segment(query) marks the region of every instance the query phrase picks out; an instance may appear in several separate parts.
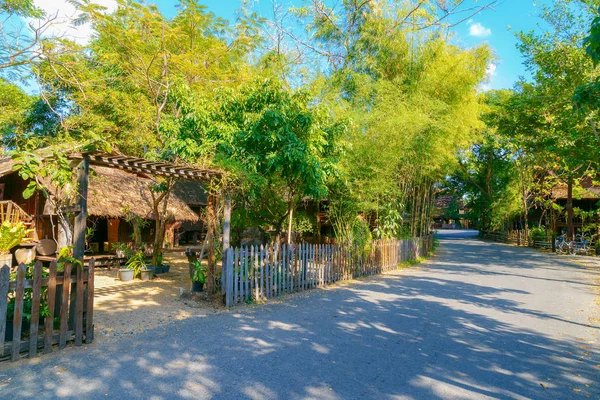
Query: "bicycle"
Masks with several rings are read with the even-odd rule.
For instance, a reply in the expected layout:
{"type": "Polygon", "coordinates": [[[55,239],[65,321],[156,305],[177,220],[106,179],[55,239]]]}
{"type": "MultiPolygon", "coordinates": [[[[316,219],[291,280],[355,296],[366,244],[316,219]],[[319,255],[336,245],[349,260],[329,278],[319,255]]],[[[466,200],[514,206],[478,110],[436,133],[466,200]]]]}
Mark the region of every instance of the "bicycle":
{"type": "Polygon", "coordinates": [[[566,241],[565,235],[561,235],[557,237],[555,241],[555,245],[556,253],[559,254],[565,253],[569,253],[570,247],[569,242],[566,241]]]}
{"type": "Polygon", "coordinates": [[[582,234],[577,234],[574,241],[569,242],[569,254],[574,255],[578,253],[583,253],[587,256],[589,252],[589,248],[590,238],[586,236],[580,235],[582,234]]]}

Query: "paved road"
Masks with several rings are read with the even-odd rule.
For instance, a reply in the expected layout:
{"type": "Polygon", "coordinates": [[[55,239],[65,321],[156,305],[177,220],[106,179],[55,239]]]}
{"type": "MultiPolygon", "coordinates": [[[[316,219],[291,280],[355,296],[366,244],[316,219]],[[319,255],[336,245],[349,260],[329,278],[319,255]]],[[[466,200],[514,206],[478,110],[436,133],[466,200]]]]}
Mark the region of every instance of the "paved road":
{"type": "Polygon", "coordinates": [[[561,258],[534,251],[478,241],[468,232],[442,232],[442,249],[425,265],[334,289],[318,290],[267,306],[239,309],[231,313],[189,320],[151,331],[110,346],[98,343],[88,348],[70,350],[60,355],[43,357],[36,362],[0,367],[0,398],[116,398],[270,398],[287,399],[306,398],[329,399],[347,398],[442,399],[510,398],[600,399],[600,329],[589,319],[595,307],[593,279],[600,279],[600,273],[584,269],[561,258]]]}

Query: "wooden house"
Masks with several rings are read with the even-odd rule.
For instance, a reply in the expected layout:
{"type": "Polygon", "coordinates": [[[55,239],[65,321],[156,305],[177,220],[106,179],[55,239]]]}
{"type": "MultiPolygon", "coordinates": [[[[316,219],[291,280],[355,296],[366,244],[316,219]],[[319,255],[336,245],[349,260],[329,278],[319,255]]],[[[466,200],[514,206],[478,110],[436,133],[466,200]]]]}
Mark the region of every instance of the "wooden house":
{"type": "MultiPolygon", "coordinates": [[[[600,209],[600,187],[594,184],[591,178],[584,178],[577,186],[573,185],[573,208],[583,211],[589,214],[595,214],[594,217],[583,218],[577,213],[574,215],[573,224],[576,233],[581,233],[582,228],[586,225],[600,220],[598,213],[600,209]]],[[[553,231],[558,234],[563,233],[567,231],[567,224],[566,211],[560,212],[553,210],[552,220],[553,231]]],[[[552,189],[552,198],[554,202],[562,208],[566,210],[567,198],[567,184],[561,184],[552,189]]]]}
{"type": "MultiPolygon", "coordinates": [[[[125,220],[130,211],[151,222],[142,231],[143,241],[152,242],[154,232],[152,199],[149,187],[152,181],[147,175],[137,172],[130,172],[93,164],[90,168],[89,187],[87,202],[88,212],[87,226],[92,230],[87,251],[93,253],[112,253],[112,244],[131,242],[132,225],[125,220]]],[[[0,158],[0,201],[11,205],[22,214],[22,218],[33,230],[33,239],[56,238],[57,232],[57,222],[50,204],[40,191],[28,199],[23,199],[23,192],[29,182],[22,179],[12,168],[15,163],[11,158],[0,158]]],[[[167,237],[172,241],[176,238],[176,229],[181,236],[182,228],[202,230],[199,214],[202,203],[198,200],[188,204],[179,195],[185,193],[187,198],[201,198],[204,192],[197,182],[182,182],[177,183],[169,198],[167,209],[171,219],[168,225],[167,237]],[[194,187],[198,193],[194,193],[194,187]]],[[[168,245],[178,244],[172,242],[168,245]]]]}

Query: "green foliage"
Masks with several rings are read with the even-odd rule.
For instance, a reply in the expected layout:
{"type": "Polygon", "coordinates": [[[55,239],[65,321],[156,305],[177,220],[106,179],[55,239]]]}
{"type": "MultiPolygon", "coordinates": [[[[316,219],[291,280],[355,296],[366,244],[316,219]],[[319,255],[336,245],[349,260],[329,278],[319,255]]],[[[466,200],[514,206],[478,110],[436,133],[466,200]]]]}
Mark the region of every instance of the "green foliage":
{"type": "Polygon", "coordinates": [[[371,253],[373,239],[368,222],[362,217],[358,217],[353,220],[352,226],[352,244],[359,254],[366,256],[371,253]]]}
{"type": "Polygon", "coordinates": [[[401,207],[390,205],[383,207],[380,215],[377,220],[377,226],[374,231],[375,237],[382,239],[398,238],[401,237],[402,225],[402,217],[399,210],[401,207]]]}
{"type": "Polygon", "coordinates": [[[600,62],[600,8],[597,9],[597,14],[592,21],[588,36],[585,38],[584,43],[587,53],[596,65],[600,62]]]}
{"type": "MultiPolygon", "coordinates": [[[[126,154],[226,170],[225,179],[211,183],[210,191],[229,190],[234,197],[234,231],[253,226],[280,233],[300,201],[328,199],[328,213],[340,242],[351,243],[356,234],[357,215],[377,220],[376,236],[384,238],[423,234],[430,228],[434,183],[456,168],[456,153],[469,147],[482,124],[479,118],[482,108],[476,92],[492,59],[488,46],[461,48],[443,31],[446,21],[437,15],[445,8],[438,2],[427,0],[415,5],[401,0],[382,0],[374,2],[345,1],[332,8],[321,1],[290,10],[305,26],[294,26],[293,33],[307,31],[306,51],[290,50],[282,31],[276,40],[260,31],[264,22],[245,2],[234,25],[217,18],[196,0],[181,1],[176,16],[167,19],[156,6],[133,1],[119,2],[116,12],[106,14],[103,8],[87,0],[75,2],[80,14],[73,23],[91,22],[96,33],[85,47],[65,39],[45,42],[44,56],[35,62],[34,70],[40,82],[41,98],[24,95],[8,84],[0,85],[0,91],[15,94],[0,122],[5,145],[18,147],[19,173],[23,178],[44,177],[65,192],[63,198],[72,200],[73,178],[67,159],[55,153],[44,163],[31,150],[59,143],[78,144],[96,142],[112,146],[126,154]]],[[[154,198],[168,199],[169,183],[159,180],[151,189],[154,198]]],[[[12,11],[33,13],[29,0],[13,0],[12,11]]],[[[293,227],[306,233],[313,225],[297,214],[293,227]]],[[[41,179],[34,179],[24,195],[45,189],[41,179]]],[[[139,229],[135,230],[136,247],[140,247],[139,229]]],[[[156,211],[158,228],[161,218],[156,211]]]]}
{"type": "MultiPolygon", "coordinates": [[[[22,317],[31,322],[31,314],[33,298],[33,288],[24,288],[22,317]]],[[[47,287],[42,286],[40,294],[40,308],[39,313],[40,317],[47,317],[51,314],[48,305],[47,287]]],[[[8,298],[7,313],[6,320],[14,320],[14,312],[16,300],[16,291],[8,291],[8,298]]],[[[25,279],[33,279],[34,273],[34,268],[33,263],[26,266],[25,279]]],[[[41,277],[46,279],[49,275],[49,269],[44,267],[42,271],[41,277]]],[[[10,274],[10,280],[15,281],[17,278],[17,273],[16,271],[10,274]]]]}
{"type": "MultiPolygon", "coordinates": [[[[484,80],[486,66],[491,60],[490,50],[484,46],[467,50],[457,47],[434,33],[414,33],[402,17],[408,12],[405,2],[383,1],[376,4],[347,2],[328,15],[337,15],[334,20],[314,18],[311,28],[322,46],[338,49],[342,59],[329,79],[316,82],[322,93],[322,100],[336,114],[345,116],[353,123],[343,139],[348,143],[347,150],[340,159],[339,180],[335,184],[333,203],[335,207],[347,204],[340,197],[349,197],[358,211],[381,216],[378,235],[400,235],[405,230],[399,226],[405,223],[413,236],[427,230],[431,219],[432,185],[451,171],[457,152],[471,144],[474,138],[473,130],[482,125],[478,118],[481,110],[475,88],[484,80]],[[399,220],[404,214],[411,217],[399,220]]],[[[414,19],[426,24],[434,5],[416,5],[414,19]]],[[[322,16],[328,12],[305,8],[301,13],[322,16]]],[[[340,227],[337,223],[336,235],[345,236],[340,227]]]]}
{"type": "Polygon", "coordinates": [[[294,217],[293,224],[293,230],[302,234],[313,233],[315,229],[314,219],[312,219],[304,212],[297,212],[294,217]]]}
{"type": "Polygon", "coordinates": [[[0,3],[0,13],[5,13],[11,15],[17,15],[21,17],[39,18],[43,16],[43,11],[37,7],[35,5],[33,0],[2,0],[0,3]]]}
{"type": "Polygon", "coordinates": [[[81,260],[74,258],[72,254],[73,250],[73,246],[72,245],[61,248],[59,252],[57,258],[57,271],[60,272],[64,271],[65,263],[69,263],[76,268],[83,268],[83,264],[81,260]]]}
{"type": "Polygon", "coordinates": [[[126,263],[126,268],[134,270],[134,276],[137,276],[140,272],[142,270],[146,268],[146,257],[143,251],[137,251],[130,256],[126,263]]]}
{"type": "Polygon", "coordinates": [[[530,232],[531,239],[538,240],[541,238],[544,238],[550,236],[551,236],[551,232],[550,232],[544,227],[533,227],[530,232]]]}
{"type": "Polygon", "coordinates": [[[10,221],[6,220],[0,225],[0,253],[6,254],[14,247],[22,243],[29,234],[31,230],[26,229],[22,222],[11,223],[10,221]]]}
{"type": "Polygon", "coordinates": [[[549,214],[553,211],[568,213],[567,208],[554,203],[552,188],[572,182],[576,194],[578,182],[583,178],[594,176],[597,168],[600,141],[595,126],[597,103],[597,71],[582,46],[584,27],[590,21],[589,2],[573,2],[556,1],[542,7],[541,17],[547,25],[547,32],[521,32],[517,34],[520,42],[519,48],[533,77],[531,81],[518,82],[514,91],[489,92],[485,98],[488,110],[481,118],[486,124],[482,139],[468,152],[461,156],[458,181],[483,229],[507,229],[516,217],[527,222],[530,208],[537,208],[549,214]]]}
{"type": "Polygon", "coordinates": [[[148,221],[129,209],[130,208],[126,208],[122,211],[124,211],[125,217],[125,221],[131,224],[133,228],[133,231],[131,235],[134,242],[134,249],[139,250],[143,247],[142,238],[142,229],[146,227],[150,224],[148,221]]]}
{"type": "Polygon", "coordinates": [[[125,257],[129,258],[133,253],[132,254],[132,249],[125,243],[113,243],[111,244],[111,248],[114,252],[119,251],[123,253],[125,257]]]}
{"type": "Polygon", "coordinates": [[[199,261],[194,261],[192,264],[194,271],[192,278],[192,280],[197,282],[204,283],[206,282],[207,272],[208,274],[208,269],[206,265],[204,265],[199,261]]]}

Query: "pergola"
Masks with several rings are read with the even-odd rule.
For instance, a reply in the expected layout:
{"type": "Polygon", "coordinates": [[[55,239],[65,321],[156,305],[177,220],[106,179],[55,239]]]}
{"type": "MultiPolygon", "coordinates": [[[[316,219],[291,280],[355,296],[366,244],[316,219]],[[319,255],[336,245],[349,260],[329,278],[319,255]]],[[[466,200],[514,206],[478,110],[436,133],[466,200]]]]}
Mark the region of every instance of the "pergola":
{"type": "MultiPolygon", "coordinates": [[[[87,205],[90,165],[95,165],[119,169],[135,173],[196,181],[200,183],[208,183],[223,177],[223,172],[215,170],[199,168],[171,163],[153,161],[141,158],[119,154],[114,154],[95,151],[74,153],[68,157],[73,160],[80,160],[77,169],[77,180],[79,195],[74,224],[73,241],[73,256],[77,259],[83,260],[85,248],[85,238],[87,218],[87,205]]],[[[230,244],[231,198],[226,194],[224,204],[223,251],[224,257],[228,252],[230,244]]],[[[223,266],[227,264],[223,259],[223,266]]],[[[222,273],[223,279],[227,275],[222,273]]]]}

